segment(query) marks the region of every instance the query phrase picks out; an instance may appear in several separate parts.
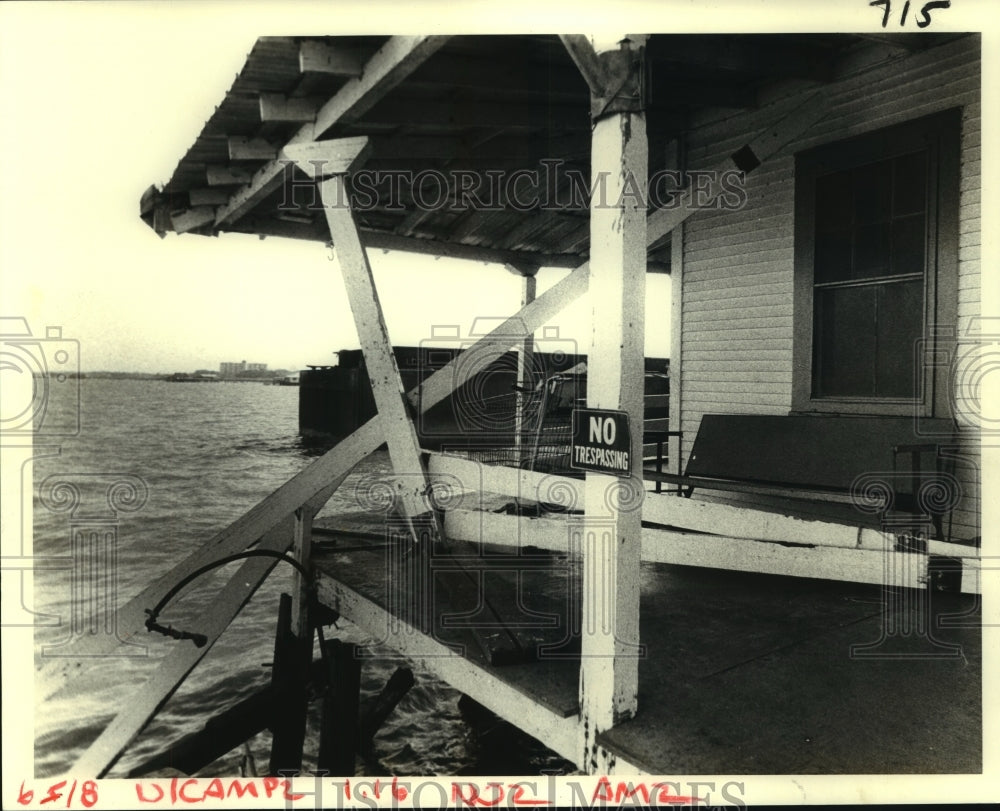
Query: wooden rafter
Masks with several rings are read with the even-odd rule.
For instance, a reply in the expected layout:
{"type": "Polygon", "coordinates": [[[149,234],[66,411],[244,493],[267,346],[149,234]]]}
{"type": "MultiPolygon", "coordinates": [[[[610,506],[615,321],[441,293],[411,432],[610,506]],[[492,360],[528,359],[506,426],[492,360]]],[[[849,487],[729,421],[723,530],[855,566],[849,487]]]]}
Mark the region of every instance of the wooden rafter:
{"type": "Polygon", "coordinates": [[[319,73],[336,76],[353,78],[360,77],[364,71],[364,66],[358,54],[345,48],[327,44],[318,40],[306,39],[299,44],[299,70],[304,73],[319,73]]]}
{"type": "Polygon", "coordinates": [[[585,35],[560,35],[560,39],[580,73],[586,82],[592,94],[599,96],[604,94],[609,77],[591,42],[585,35]]]}
{"type": "MultiPolygon", "coordinates": [[[[317,111],[315,122],[306,122],[288,142],[292,144],[316,141],[325,135],[334,125],[358,118],[441,47],[448,38],[443,36],[416,36],[412,37],[393,37],[367,61],[363,75],[350,79],[317,111]]],[[[279,160],[271,160],[255,173],[248,184],[233,194],[228,203],[216,213],[215,227],[231,224],[249,211],[281,184],[285,165],[279,160]]]]}
{"type": "Polygon", "coordinates": [[[317,97],[291,98],[279,93],[261,93],[259,99],[261,123],[310,123],[315,121],[316,113],[322,106],[324,99],[317,97]]]}

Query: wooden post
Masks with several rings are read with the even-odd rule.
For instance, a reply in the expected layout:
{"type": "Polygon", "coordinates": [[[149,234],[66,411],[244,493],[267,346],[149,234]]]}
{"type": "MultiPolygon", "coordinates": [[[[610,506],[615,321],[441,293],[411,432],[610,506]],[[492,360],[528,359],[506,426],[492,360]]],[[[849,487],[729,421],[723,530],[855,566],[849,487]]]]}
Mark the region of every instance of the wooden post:
{"type": "MultiPolygon", "coordinates": [[[[303,656],[308,663],[312,657],[312,628],[309,614],[308,591],[310,585],[300,572],[295,570],[291,614],[291,629],[303,648],[303,656]]],[[[292,555],[307,571],[310,567],[312,522],[316,511],[305,505],[294,512],[294,529],[292,555]]]]}
{"type": "Polygon", "coordinates": [[[374,737],[399,702],[414,684],[415,680],[411,669],[400,667],[395,670],[392,676],[383,688],[379,695],[364,708],[359,719],[359,743],[362,753],[366,754],[372,749],[374,737]]]}
{"type": "MultiPolygon", "coordinates": [[[[532,374],[534,363],[534,349],[533,334],[527,334],[518,348],[517,387],[515,418],[515,455],[519,463],[523,461],[524,432],[529,429],[525,421],[525,412],[527,405],[533,401],[531,390],[536,382],[532,374]]],[[[520,305],[522,309],[533,302],[536,296],[536,281],[537,267],[517,266],[507,264],[507,269],[521,276],[521,292],[520,305]]]]}
{"type": "Polygon", "coordinates": [[[291,633],[292,619],[292,597],[282,593],[279,608],[279,614],[275,640],[272,679],[276,705],[272,718],[272,745],[268,773],[273,776],[299,773],[301,767],[307,708],[306,689],[307,669],[300,653],[299,640],[291,633]]]}
{"type": "Polygon", "coordinates": [[[355,772],[355,761],[359,740],[359,708],[361,663],[357,656],[357,646],[333,639],[326,642],[326,657],[329,664],[328,676],[328,687],[322,703],[320,741],[317,762],[317,770],[331,776],[353,776],[355,772]]]}
{"type": "Polygon", "coordinates": [[[641,97],[621,97],[619,87],[641,88],[641,43],[624,39],[618,52],[588,56],[584,47],[577,56],[591,64],[590,76],[607,76],[604,87],[592,87],[592,108],[596,117],[592,138],[592,196],[590,212],[590,295],[592,322],[592,340],[588,357],[587,407],[626,411],[631,429],[630,479],[587,472],[585,487],[585,519],[582,526],[583,566],[582,655],[580,677],[580,702],[584,768],[591,772],[605,769],[595,735],[634,715],[637,707],[638,678],[644,361],[644,309],[646,250],[647,137],[641,97]]]}

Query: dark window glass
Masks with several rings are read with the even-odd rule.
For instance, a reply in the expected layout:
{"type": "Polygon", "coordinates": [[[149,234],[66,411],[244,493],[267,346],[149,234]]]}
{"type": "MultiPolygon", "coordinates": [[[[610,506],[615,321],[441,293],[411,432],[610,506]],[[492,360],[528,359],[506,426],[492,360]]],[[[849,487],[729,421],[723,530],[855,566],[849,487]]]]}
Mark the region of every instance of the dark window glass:
{"type": "Polygon", "coordinates": [[[927,152],[917,152],[820,176],[815,184],[813,394],[818,397],[910,398],[916,396],[915,344],[924,333],[924,285],[927,237],[927,152]]]}
{"type": "Polygon", "coordinates": [[[883,161],[853,170],[854,183],[855,217],[857,224],[867,224],[886,221],[891,217],[892,195],[892,161],[883,161]]]}
{"type": "Polygon", "coordinates": [[[925,152],[919,152],[894,159],[894,170],[893,211],[895,216],[911,213],[924,212],[926,207],[927,156],[925,152]]]}
{"type": "Polygon", "coordinates": [[[875,392],[871,364],[876,348],[876,337],[873,329],[875,310],[874,286],[831,288],[818,290],[815,300],[816,314],[816,337],[813,342],[818,353],[813,366],[818,373],[818,396],[850,396],[871,397],[875,392]]]}
{"type": "Polygon", "coordinates": [[[924,215],[921,213],[900,218],[894,221],[892,225],[892,274],[897,275],[923,273],[925,258],[926,232],[924,215]]]}
{"type": "Polygon", "coordinates": [[[916,353],[917,343],[922,337],[924,301],[922,280],[915,280],[875,286],[879,293],[876,316],[877,345],[875,377],[877,382],[875,397],[915,397],[915,379],[918,366],[916,353]]]}

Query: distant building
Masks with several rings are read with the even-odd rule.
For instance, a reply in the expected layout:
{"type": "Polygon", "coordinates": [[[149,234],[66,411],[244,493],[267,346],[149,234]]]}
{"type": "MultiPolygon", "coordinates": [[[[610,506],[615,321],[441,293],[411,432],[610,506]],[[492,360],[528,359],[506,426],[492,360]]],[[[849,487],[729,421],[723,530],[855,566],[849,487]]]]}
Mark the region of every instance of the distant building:
{"type": "Polygon", "coordinates": [[[224,362],[220,363],[220,369],[219,373],[221,377],[228,378],[247,376],[258,376],[262,373],[267,371],[267,364],[261,363],[251,363],[244,360],[238,362],[224,362]]]}

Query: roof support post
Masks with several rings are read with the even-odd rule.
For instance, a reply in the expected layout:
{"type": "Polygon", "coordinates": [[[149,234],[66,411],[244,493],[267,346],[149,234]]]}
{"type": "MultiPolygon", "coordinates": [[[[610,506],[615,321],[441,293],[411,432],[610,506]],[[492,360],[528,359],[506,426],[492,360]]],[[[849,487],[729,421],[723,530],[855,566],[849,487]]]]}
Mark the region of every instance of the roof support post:
{"type": "Polygon", "coordinates": [[[286,146],[284,153],[318,181],[325,215],[340,266],[371,383],[373,394],[394,472],[393,488],[397,506],[414,541],[431,541],[441,537],[440,521],[431,508],[429,485],[410,408],[401,379],[368,260],[350,206],[344,175],[364,159],[367,153],[367,138],[353,138],[286,146]]]}
{"type": "Polygon", "coordinates": [[[635,714],[637,707],[639,640],[639,580],[641,533],[644,348],[644,307],[646,256],[646,193],[648,165],[646,126],[641,94],[623,99],[621,88],[639,88],[642,69],[642,42],[625,39],[618,50],[596,56],[607,67],[605,87],[592,87],[592,109],[596,117],[592,137],[592,197],[590,209],[590,296],[593,336],[588,357],[587,407],[625,411],[631,428],[630,478],[587,472],[585,487],[585,515],[580,538],[583,547],[582,650],[580,685],[582,764],[589,773],[609,769],[595,736],[635,714]]]}
{"type": "MultiPolygon", "coordinates": [[[[524,434],[528,428],[525,422],[525,410],[533,399],[531,392],[536,382],[532,373],[534,365],[534,350],[533,333],[528,333],[517,347],[518,354],[517,367],[517,387],[515,417],[515,454],[518,461],[523,461],[524,434]]],[[[507,269],[521,276],[521,290],[520,305],[522,309],[533,302],[536,296],[536,275],[539,268],[531,266],[517,266],[506,264],[507,269]]]]}

